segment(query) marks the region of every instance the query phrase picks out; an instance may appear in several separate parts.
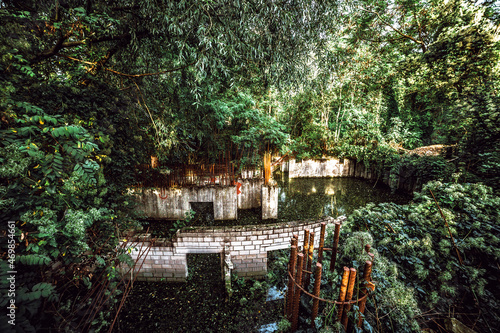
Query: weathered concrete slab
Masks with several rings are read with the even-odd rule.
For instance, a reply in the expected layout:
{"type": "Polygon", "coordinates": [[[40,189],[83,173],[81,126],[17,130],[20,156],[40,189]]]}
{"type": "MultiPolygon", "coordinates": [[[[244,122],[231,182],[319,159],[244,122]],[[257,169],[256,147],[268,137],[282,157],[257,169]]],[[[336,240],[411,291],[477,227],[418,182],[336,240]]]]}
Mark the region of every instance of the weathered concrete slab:
{"type": "Polygon", "coordinates": [[[226,186],[222,187],[214,187],[214,220],[232,220],[237,219],[237,210],[238,206],[237,201],[236,186],[226,186]]]}
{"type": "Polygon", "coordinates": [[[261,187],[263,184],[263,179],[242,179],[237,181],[240,185],[238,190],[238,184],[237,187],[237,191],[238,209],[249,209],[256,208],[261,206],[261,187]]]}

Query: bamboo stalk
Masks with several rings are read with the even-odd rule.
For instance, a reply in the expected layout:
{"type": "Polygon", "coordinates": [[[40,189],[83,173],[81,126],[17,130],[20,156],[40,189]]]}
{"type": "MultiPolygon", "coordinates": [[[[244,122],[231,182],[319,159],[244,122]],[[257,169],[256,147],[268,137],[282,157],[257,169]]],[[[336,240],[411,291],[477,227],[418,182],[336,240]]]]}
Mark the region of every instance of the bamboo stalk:
{"type": "Polygon", "coordinates": [[[264,154],[263,162],[264,164],[264,184],[267,185],[269,184],[270,176],[271,178],[271,153],[268,151],[267,150],[264,154]]]}

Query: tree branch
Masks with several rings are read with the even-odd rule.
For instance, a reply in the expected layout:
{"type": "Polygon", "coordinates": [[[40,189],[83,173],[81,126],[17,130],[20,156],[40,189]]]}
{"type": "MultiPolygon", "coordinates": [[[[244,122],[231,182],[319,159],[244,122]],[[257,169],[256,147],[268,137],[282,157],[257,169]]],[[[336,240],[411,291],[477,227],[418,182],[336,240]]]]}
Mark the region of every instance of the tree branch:
{"type": "Polygon", "coordinates": [[[398,29],[394,27],[389,23],[382,19],[380,15],[376,12],[360,7],[360,9],[366,12],[373,14],[375,14],[382,23],[388,26],[396,32],[405,38],[409,39],[418,44],[420,44],[424,53],[426,52],[426,46],[424,42],[420,40],[418,40],[411,36],[404,33],[398,29]]]}
{"type": "MultiPolygon", "coordinates": [[[[195,64],[196,62],[195,60],[194,62],[175,68],[158,72],[154,73],[132,74],[123,73],[109,68],[104,68],[103,66],[102,70],[108,71],[118,75],[129,77],[141,77],[159,75],[177,71],[188,67],[195,64]]],[[[84,63],[89,65],[96,66],[98,62],[90,62],[72,57],[67,55],[61,54],[57,54],[55,55],[61,57],[74,61],[84,63]]]]}
{"type": "Polygon", "coordinates": [[[187,64],[183,66],[168,70],[166,70],[154,73],[133,74],[129,74],[118,72],[118,71],[107,68],[102,68],[102,69],[113,73],[119,75],[129,77],[141,77],[158,75],[165,74],[170,72],[174,72],[180,70],[181,70],[195,64],[196,62],[195,60],[194,62],[187,64]]]}
{"type": "MultiPolygon", "coordinates": [[[[128,33],[116,36],[105,36],[98,38],[92,39],[88,39],[77,41],[66,42],[67,39],[72,35],[73,31],[71,30],[63,36],[61,36],[53,47],[39,54],[33,58],[32,63],[38,62],[46,59],[52,56],[59,55],[58,52],[64,48],[69,48],[77,46],[110,41],[128,41],[132,38],[130,33],[128,33]]],[[[145,37],[150,33],[147,31],[141,31],[136,34],[137,37],[145,37]]]]}
{"type": "Polygon", "coordinates": [[[53,46],[48,50],[45,51],[35,56],[31,61],[31,63],[35,63],[48,58],[57,54],[63,47],[64,41],[72,35],[72,29],[65,34],[66,35],[61,35],[59,39],[57,41],[54,46],[53,46]]]}

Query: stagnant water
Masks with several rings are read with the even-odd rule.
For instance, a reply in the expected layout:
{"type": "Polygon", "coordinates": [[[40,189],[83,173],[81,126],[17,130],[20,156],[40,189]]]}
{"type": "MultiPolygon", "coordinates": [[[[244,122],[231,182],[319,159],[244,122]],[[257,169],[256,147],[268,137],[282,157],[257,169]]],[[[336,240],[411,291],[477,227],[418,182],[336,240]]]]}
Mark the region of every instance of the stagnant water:
{"type": "MultiPolygon", "coordinates": [[[[220,259],[218,254],[212,255],[188,255],[188,266],[189,274],[188,281],[184,283],[154,283],[136,282],[122,312],[116,332],[258,332],[258,328],[275,320],[282,311],[282,301],[264,302],[267,286],[251,281],[245,282],[241,279],[232,283],[238,285],[238,290],[231,298],[227,298],[221,276],[220,259]]],[[[326,179],[320,178],[288,180],[287,174],[278,174],[276,178],[280,188],[279,193],[278,222],[283,222],[317,218],[327,215],[334,217],[350,214],[354,210],[370,202],[386,202],[407,203],[410,199],[409,195],[391,194],[390,189],[380,184],[376,186],[372,183],[363,180],[351,178],[336,178],[326,179]]],[[[238,212],[238,221],[213,221],[213,211],[208,207],[199,207],[193,223],[199,225],[232,224],[244,225],[265,223],[270,221],[261,221],[259,209],[238,212]]],[[[168,224],[163,221],[149,222],[149,226],[161,234],[162,228],[168,228],[168,224]]]]}

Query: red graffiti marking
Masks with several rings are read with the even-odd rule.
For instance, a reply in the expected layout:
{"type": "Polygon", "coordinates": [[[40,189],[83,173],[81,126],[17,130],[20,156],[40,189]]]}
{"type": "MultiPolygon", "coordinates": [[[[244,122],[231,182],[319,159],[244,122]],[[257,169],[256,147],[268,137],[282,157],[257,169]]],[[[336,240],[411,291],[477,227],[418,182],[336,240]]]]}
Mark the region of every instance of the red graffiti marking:
{"type": "Polygon", "coordinates": [[[162,200],[167,199],[168,195],[168,191],[165,189],[160,189],[160,193],[158,194],[159,198],[164,199],[162,200]]]}

